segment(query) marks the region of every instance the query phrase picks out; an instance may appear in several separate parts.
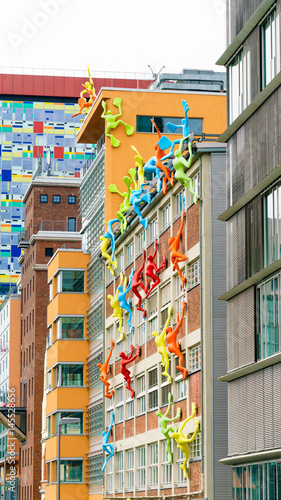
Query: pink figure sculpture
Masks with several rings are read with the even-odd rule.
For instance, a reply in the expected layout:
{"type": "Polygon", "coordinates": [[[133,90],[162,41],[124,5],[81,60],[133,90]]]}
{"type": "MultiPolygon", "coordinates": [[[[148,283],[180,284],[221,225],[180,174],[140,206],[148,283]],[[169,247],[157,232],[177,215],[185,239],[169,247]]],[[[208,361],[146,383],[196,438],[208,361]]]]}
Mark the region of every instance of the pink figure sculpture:
{"type": "Polygon", "coordinates": [[[126,388],[130,391],[131,395],[131,398],[134,398],[134,391],[131,386],[131,374],[129,370],[126,367],[127,364],[134,361],[138,356],[140,356],[141,351],[139,346],[137,347],[135,356],[133,356],[133,353],[134,349],[133,345],[130,345],[130,354],[127,355],[123,352],[120,353],[121,361],[121,370],[120,370],[124,378],[127,383],[126,388]]]}
{"type": "Polygon", "coordinates": [[[185,302],[183,299],[182,304],[182,314],[180,319],[179,316],[179,312],[176,313],[176,327],[173,331],[172,327],[167,327],[166,330],[167,335],[166,338],[168,351],[175,354],[179,359],[179,364],[176,368],[181,371],[183,379],[186,379],[187,375],[187,369],[183,367],[183,363],[184,357],[180,349],[179,341],[178,343],[177,339],[177,335],[182,324],[184,316],[185,310],[185,302]]]}
{"type": "Polygon", "coordinates": [[[168,243],[170,247],[171,259],[171,261],[173,265],[173,271],[177,270],[179,276],[181,280],[182,284],[181,283],[182,288],[184,288],[185,282],[185,278],[183,274],[181,272],[179,268],[178,263],[187,260],[187,257],[179,252],[178,251],[180,243],[180,239],[184,225],[185,216],[185,212],[183,209],[181,219],[182,220],[181,225],[176,237],[170,237],[168,243]]]}
{"type": "Polygon", "coordinates": [[[143,317],[144,319],[146,313],[145,309],[142,308],[141,304],[142,298],[138,290],[138,287],[141,287],[146,294],[146,292],[145,287],[141,280],[141,274],[144,268],[145,262],[145,251],[143,248],[143,259],[141,267],[136,271],[135,270],[132,279],[132,285],[131,289],[132,291],[138,299],[138,305],[137,309],[143,312],[143,317]]]}
{"type": "Polygon", "coordinates": [[[154,251],[153,255],[149,255],[147,258],[148,262],[146,266],[146,277],[147,275],[146,282],[145,291],[147,300],[150,294],[156,286],[160,283],[160,279],[157,275],[161,269],[165,267],[167,261],[165,257],[163,257],[163,261],[161,267],[157,268],[156,264],[153,262],[156,256],[157,250],[157,240],[155,240],[154,245],[154,251]],[[153,282],[149,289],[149,279],[150,277],[153,282]]]}

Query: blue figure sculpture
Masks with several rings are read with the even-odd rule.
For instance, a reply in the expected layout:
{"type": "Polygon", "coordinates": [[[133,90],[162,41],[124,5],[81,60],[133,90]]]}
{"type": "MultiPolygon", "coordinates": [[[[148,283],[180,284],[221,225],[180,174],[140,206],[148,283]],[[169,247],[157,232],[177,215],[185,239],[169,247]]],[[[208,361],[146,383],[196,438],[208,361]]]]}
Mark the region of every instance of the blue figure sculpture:
{"type": "Polygon", "coordinates": [[[115,236],[113,230],[113,226],[116,222],[120,222],[118,218],[115,219],[109,220],[108,222],[104,221],[104,222],[107,226],[107,230],[105,234],[104,235],[105,238],[109,238],[110,240],[112,252],[112,259],[114,262],[115,256],[115,236]]]}
{"type": "Polygon", "coordinates": [[[149,191],[144,194],[144,186],[148,185],[150,183],[148,182],[141,184],[140,189],[136,190],[136,189],[131,191],[130,202],[133,207],[139,218],[140,223],[142,224],[145,230],[147,229],[148,225],[148,218],[143,218],[139,207],[140,203],[146,201],[149,205],[151,202],[151,195],[149,191]]]}
{"type": "MultiPolygon", "coordinates": [[[[120,284],[118,288],[119,292],[118,298],[120,305],[121,308],[126,310],[129,314],[129,317],[127,321],[130,328],[130,334],[134,333],[133,332],[134,327],[131,321],[133,310],[131,310],[131,300],[130,298],[126,299],[126,295],[128,294],[132,287],[132,280],[134,272],[133,268],[129,277],[129,282],[127,287],[127,278],[125,278],[125,281],[123,286],[121,285],[120,284]]],[[[122,281],[122,275],[121,277],[121,283],[122,281]]]]}
{"type": "MultiPolygon", "coordinates": [[[[170,132],[175,132],[178,128],[182,128],[182,134],[183,138],[187,138],[189,135],[189,126],[187,112],[189,111],[189,107],[185,99],[184,98],[181,102],[183,106],[184,112],[184,117],[181,122],[181,126],[174,123],[168,122],[167,124],[167,128],[172,131],[170,132]]],[[[175,140],[177,141],[173,141],[173,145],[172,148],[173,148],[175,144],[179,144],[179,139],[175,140]]],[[[173,151],[173,149],[170,150],[173,151]]]]}
{"type": "Polygon", "coordinates": [[[166,155],[164,157],[164,150],[169,148],[173,146],[173,144],[167,136],[162,136],[155,122],[151,119],[152,122],[156,128],[158,133],[159,140],[155,143],[154,148],[156,151],[156,156],[151,157],[144,166],[144,171],[147,173],[155,173],[157,180],[157,192],[160,193],[162,185],[162,181],[160,176],[161,172],[166,172],[157,166],[157,162],[160,160],[167,160],[174,153],[171,151],[166,155]]]}
{"type": "Polygon", "coordinates": [[[113,424],[114,419],[114,415],[112,410],[111,415],[111,420],[109,428],[107,432],[105,431],[102,432],[103,438],[102,444],[102,448],[104,452],[108,453],[108,456],[106,457],[102,468],[102,472],[103,472],[106,466],[107,462],[114,454],[114,449],[112,444],[108,442],[113,424]]]}

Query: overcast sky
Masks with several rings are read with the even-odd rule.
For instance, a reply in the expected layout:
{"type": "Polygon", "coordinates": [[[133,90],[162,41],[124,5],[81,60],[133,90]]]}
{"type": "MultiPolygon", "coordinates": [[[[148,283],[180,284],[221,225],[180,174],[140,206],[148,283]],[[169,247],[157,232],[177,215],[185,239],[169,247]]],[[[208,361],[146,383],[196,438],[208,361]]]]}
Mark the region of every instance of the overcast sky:
{"type": "Polygon", "coordinates": [[[73,69],[86,69],[88,64],[92,72],[98,71],[149,73],[148,63],[156,74],[165,64],[165,72],[181,72],[183,68],[194,69],[210,69],[220,71],[224,69],[214,64],[225,49],[225,0],[128,0],[40,0],[0,0],[1,34],[0,66],[73,69]]]}

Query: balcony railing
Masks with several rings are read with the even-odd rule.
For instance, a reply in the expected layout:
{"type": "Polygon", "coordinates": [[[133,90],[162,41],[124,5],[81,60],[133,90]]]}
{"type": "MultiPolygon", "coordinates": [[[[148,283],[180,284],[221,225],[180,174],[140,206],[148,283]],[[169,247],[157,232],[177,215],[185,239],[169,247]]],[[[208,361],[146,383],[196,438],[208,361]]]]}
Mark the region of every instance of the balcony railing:
{"type": "Polygon", "coordinates": [[[40,231],[65,232],[78,232],[80,231],[82,226],[81,221],[82,220],[78,220],[70,219],[69,221],[51,220],[44,220],[39,223],[39,227],[38,230],[40,231]]]}
{"type": "Polygon", "coordinates": [[[28,246],[29,241],[30,237],[29,232],[28,230],[21,230],[18,234],[18,246],[22,248],[24,248],[28,246]]]}
{"type": "Polygon", "coordinates": [[[91,154],[86,161],[81,170],[82,176],[80,173],[80,177],[84,177],[87,172],[87,171],[91,166],[94,160],[102,149],[105,143],[105,135],[104,133],[93,149],[91,154]]]}

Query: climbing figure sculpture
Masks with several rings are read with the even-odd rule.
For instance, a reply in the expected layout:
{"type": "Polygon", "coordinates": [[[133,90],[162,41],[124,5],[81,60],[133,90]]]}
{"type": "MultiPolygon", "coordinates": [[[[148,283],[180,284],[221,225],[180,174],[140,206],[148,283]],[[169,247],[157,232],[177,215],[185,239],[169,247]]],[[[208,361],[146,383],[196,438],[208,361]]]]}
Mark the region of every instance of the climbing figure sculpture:
{"type": "Polygon", "coordinates": [[[158,133],[159,141],[155,145],[156,155],[156,167],[164,173],[164,177],[162,179],[162,188],[163,194],[167,194],[167,181],[174,187],[174,173],[171,174],[169,168],[162,162],[172,156],[172,151],[165,156],[164,150],[168,147],[172,145],[172,143],[166,136],[162,136],[155,122],[151,118],[151,120],[155,127],[158,133]]]}
{"type": "Polygon", "coordinates": [[[119,220],[117,217],[116,219],[112,219],[107,222],[105,220],[104,222],[107,226],[107,230],[105,234],[104,235],[105,238],[109,238],[111,246],[112,252],[112,260],[114,264],[115,269],[117,269],[117,262],[115,258],[115,237],[113,229],[114,224],[120,221],[119,220]]]}
{"type": "MultiPolygon", "coordinates": [[[[183,98],[182,103],[184,111],[184,117],[181,121],[181,124],[174,124],[170,122],[168,122],[166,126],[171,132],[175,132],[178,128],[182,128],[182,134],[183,140],[186,140],[189,135],[189,119],[187,113],[189,111],[189,107],[186,101],[183,98]]],[[[170,153],[172,153],[174,148],[174,145],[180,143],[180,139],[175,139],[177,140],[173,141],[170,153]]]]}
{"type": "Polygon", "coordinates": [[[135,169],[129,169],[129,175],[122,178],[127,187],[127,191],[123,192],[123,193],[119,190],[115,184],[111,184],[107,187],[110,192],[119,194],[125,200],[119,205],[119,209],[116,214],[117,217],[120,222],[121,230],[121,234],[125,233],[127,226],[127,220],[125,215],[124,215],[126,211],[128,211],[131,205],[130,200],[131,193],[132,189],[133,177],[136,173],[135,169]]]}
{"type": "Polygon", "coordinates": [[[177,448],[179,448],[183,453],[185,457],[184,462],[180,467],[184,473],[184,477],[187,478],[187,473],[186,466],[189,456],[189,443],[195,440],[196,436],[199,431],[199,419],[195,416],[195,429],[191,437],[188,439],[188,435],[183,433],[183,430],[187,422],[192,419],[195,415],[196,411],[196,407],[195,403],[192,403],[192,411],[191,415],[184,420],[179,429],[175,428],[171,436],[175,440],[177,444],[177,448]]]}
{"type": "Polygon", "coordinates": [[[132,279],[132,287],[131,289],[134,294],[138,299],[138,305],[137,309],[143,312],[143,317],[144,319],[146,313],[145,309],[143,309],[141,304],[142,300],[142,298],[138,290],[138,287],[141,287],[146,294],[145,287],[141,279],[142,272],[144,268],[145,262],[145,251],[143,248],[143,258],[141,266],[137,271],[133,270],[134,271],[132,279]]]}
{"type": "Polygon", "coordinates": [[[166,332],[167,330],[167,347],[169,352],[175,354],[179,359],[179,364],[176,368],[181,371],[183,379],[186,379],[187,375],[187,369],[183,367],[184,356],[181,352],[179,342],[177,341],[177,337],[178,333],[183,321],[185,310],[185,302],[183,299],[182,304],[182,311],[181,318],[179,318],[179,312],[176,313],[176,326],[173,331],[173,327],[167,327],[166,332]]]}
{"type": "Polygon", "coordinates": [[[162,414],[160,410],[157,411],[156,414],[159,418],[159,424],[161,431],[165,437],[167,441],[166,452],[167,450],[168,459],[168,463],[172,463],[172,454],[170,446],[171,440],[170,432],[174,432],[174,430],[172,426],[168,427],[167,424],[169,422],[173,422],[179,418],[180,418],[181,414],[181,410],[179,407],[177,410],[176,416],[173,418],[168,418],[168,415],[170,411],[171,407],[171,394],[169,391],[168,398],[168,406],[167,410],[165,414],[162,414]]]}
{"type": "Polygon", "coordinates": [[[111,142],[111,146],[116,147],[120,146],[120,141],[111,134],[110,131],[111,129],[115,130],[119,124],[123,124],[125,127],[126,134],[129,136],[134,133],[134,127],[126,123],[122,120],[118,119],[122,116],[121,105],[122,99],[116,96],[113,101],[113,105],[117,107],[119,111],[117,114],[113,115],[111,110],[107,110],[106,102],[103,100],[101,104],[104,110],[101,117],[105,119],[107,124],[106,128],[105,135],[110,138],[111,142]]]}
{"type": "Polygon", "coordinates": [[[147,275],[146,282],[145,290],[146,292],[146,299],[148,299],[149,295],[160,282],[160,278],[156,275],[160,272],[160,270],[166,266],[167,259],[163,256],[163,261],[161,266],[159,268],[154,262],[154,260],[156,256],[157,250],[157,240],[155,240],[154,245],[154,253],[151,255],[147,256],[148,264],[147,262],[146,269],[146,277],[147,275]],[[152,279],[152,283],[150,282],[148,278],[152,279]]]}
{"type": "Polygon", "coordinates": [[[102,450],[106,453],[108,453],[108,455],[105,459],[102,469],[102,473],[103,472],[106,466],[107,462],[114,454],[114,449],[112,444],[108,442],[110,437],[110,435],[114,420],[114,415],[112,410],[111,415],[111,420],[110,425],[107,432],[105,431],[102,432],[103,437],[102,442],[102,450]]]}
{"type": "Polygon", "coordinates": [[[140,348],[139,346],[137,347],[135,356],[133,356],[133,353],[134,349],[133,345],[130,345],[130,354],[127,355],[123,352],[120,353],[121,361],[121,369],[120,371],[124,377],[124,378],[127,383],[126,388],[130,391],[132,399],[134,396],[134,391],[131,386],[131,373],[126,367],[126,365],[132,362],[139,356],[140,356],[140,348]]]}
{"type": "Polygon", "coordinates": [[[174,152],[175,157],[173,160],[173,165],[175,169],[175,178],[182,184],[187,187],[188,187],[189,191],[195,200],[195,205],[197,202],[197,195],[194,190],[193,183],[192,179],[186,174],[185,169],[190,168],[192,161],[193,156],[192,155],[192,146],[190,140],[188,143],[189,156],[188,161],[182,154],[182,149],[183,143],[185,139],[181,139],[179,144],[179,148],[174,152]]]}
{"type": "MultiPolygon", "coordinates": [[[[129,277],[129,282],[127,287],[127,278],[125,277],[124,285],[120,284],[118,287],[119,293],[118,298],[120,305],[121,309],[122,309],[126,310],[129,314],[128,321],[127,321],[130,328],[130,334],[134,333],[133,332],[134,327],[131,320],[133,312],[131,308],[131,300],[130,298],[126,299],[126,295],[128,294],[132,287],[132,283],[133,273],[132,271],[129,277]]],[[[123,276],[121,272],[121,284],[123,280],[123,276]]]]}
{"type": "Polygon", "coordinates": [[[78,115],[82,114],[87,115],[96,98],[95,90],[92,78],[90,73],[89,66],[88,68],[89,82],[84,82],[86,83],[81,85],[85,88],[84,89],[80,94],[80,98],[78,99],[78,103],[80,108],[78,112],[71,116],[72,117],[78,116],[78,115]],[[86,100],[84,96],[82,95],[86,93],[90,94],[89,95],[89,99],[87,102],[86,100]]]}
{"type": "Polygon", "coordinates": [[[111,345],[111,348],[108,356],[104,364],[100,363],[96,364],[98,365],[96,366],[100,368],[100,379],[103,383],[105,386],[105,397],[112,399],[113,393],[113,388],[109,393],[109,388],[110,384],[107,380],[107,375],[109,374],[110,370],[109,364],[110,358],[112,354],[113,348],[113,341],[112,337],[110,341],[111,345]]]}
{"type": "Polygon", "coordinates": [[[108,242],[110,241],[109,238],[107,238],[103,235],[98,238],[101,240],[100,248],[102,255],[102,256],[104,259],[108,259],[108,264],[107,266],[110,271],[110,272],[113,276],[115,272],[115,269],[117,269],[117,261],[112,259],[112,255],[110,255],[107,251],[108,242]]]}
{"type": "Polygon", "coordinates": [[[170,321],[172,309],[171,304],[169,307],[168,313],[168,317],[165,325],[161,334],[160,333],[159,335],[157,331],[152,332],[153,337],[154,336],[158,351],[161,356],[161,360],[163,368],[164,368],[164,372],[162,372],[162,375],[166,376],[168,384],[172,383],[171,382],[171,377],[168,372],[169,370],[169,357],[166,348],[166,343],[165,345],[167,329],[170,321]]]}
{"type": "Polygon", "coordinates": [[[135,147],[131,145],[131,147],[136,154],[134,158],[135,162],[135,166],[137,167],[139,188],[145,181],[145,173],[143,159],[139,152],[138,151],[135,147]]]}
{"type": "MultiPolygon", "coordinates": [[[[117,317],[119,321],[119,326],[118,330],[120,334],[120,340],[122,341],[124,337],[124,335],[122,331],[122,323],[123,325],[122,318],[122,313],[118,297],[119,293],[119,288],[118,288],[114,296],[112,295],[108,295],[107,297],[110,301],[110,305],[114,311],[113,315],[111,316],[116,317],[117,317]]],[[[120,285],[122,285],[123,280],[123,276],[121,272],[121,278],[120,285]]]]}
{"type": "Polygon", "coordinates": [[[173,271],[177,270],[179,276],[181,280],[182,284],[181,283],[182,288],[184,288],[185,282],[185,278],[179,268],[178,263],[187,260],[187,257],[179,252],[180,238],[183,230],[185,217],[185,212],[183,209],[181,219],[181,224],[180,228],[176,237],[170,237],[168,242],[170,247],[171,259],[171,261],[173,265],[173,271]]]}

